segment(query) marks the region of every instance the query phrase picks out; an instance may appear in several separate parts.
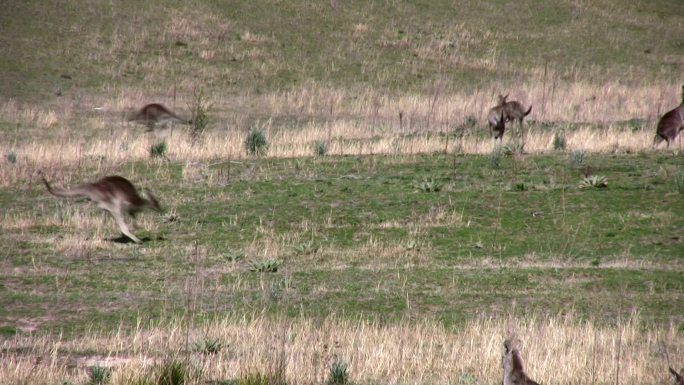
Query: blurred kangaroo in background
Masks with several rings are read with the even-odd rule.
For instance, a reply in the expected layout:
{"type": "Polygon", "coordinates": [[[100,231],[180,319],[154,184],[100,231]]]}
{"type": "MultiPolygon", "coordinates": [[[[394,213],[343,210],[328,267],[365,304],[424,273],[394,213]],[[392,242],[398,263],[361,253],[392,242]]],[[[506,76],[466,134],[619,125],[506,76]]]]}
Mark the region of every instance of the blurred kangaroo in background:
{"type": "Polygon", "coordinates": [[[109,212],[114,218],[123,234],[136,243],[141,243],[143,242],[130,232],[125,222],[124,218],[126,214],[134,218],[135,214],[145,208],[150,208],[161,212],[161,208],[156,198],[147,190],[148,199],[141,197],[138,192],[129,180],[120,176],[107,176],[95,182],[83,184],[70,189],[56,188],[51,186],[41,173],[42,180],[50,193],[59,197],[85,197],[98,204],[99,207],[109,212]]]}
{"type": "Polygon", "coordinates": [[[682,87],[682,101],[679,106],[665,113],[660,119],[657,125],[656,135],[654,139],[653,147],[655,147],[664,140],[667,142],[667,148],[669,148],[671,144],[677,136],[684,128],[684,84],[682,87]]]}
{"type": "Polygon", "coordinates": [[[523,367],[518,348],[513,346],[517,341],[512,341],[507,338],[504,342],[504,352],[502,356],[503,378],[502,385],[539,385],[538,383],[530,379],[524,372],[523,367]]]}
{"type": "MultiPolygon", "coordinates": [[[[675,385],[684,385],[684,376],[683,376],[676,371],[671,367],[669,367],[669,371],[671,372],[675,379],[675,385]]],[[[682,373],[684,373],[684,369],[681,369],[682,373]]]]}
{"type": "Polygon", "coordinates": [[[179,116],[161,104],[157,103],[152,103],[144,106],[139,110],[133,112],[127,115],[127,120],[136,122],[147,125],[149,131],[154,130],[156,124],[160,122],[165,123],[172,120],[176,120],[184,124],[192,124],[192,119],[184,119],[179,116]]]}

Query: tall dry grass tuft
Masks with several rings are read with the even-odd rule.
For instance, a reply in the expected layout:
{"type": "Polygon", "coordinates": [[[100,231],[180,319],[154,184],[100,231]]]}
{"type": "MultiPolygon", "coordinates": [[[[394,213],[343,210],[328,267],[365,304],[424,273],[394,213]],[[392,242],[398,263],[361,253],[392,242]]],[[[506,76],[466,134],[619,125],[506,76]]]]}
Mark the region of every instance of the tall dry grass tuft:
{"type": "Polygon", "coordinates": [[[525,343],[522,348],[527,374],[543,383],[567,384],[588,383],[611,383],[615,376],[616,338],[621,340],[620,378],[622,383],[659,384],[667,380],[665,356],[660,353],[664,345],[672,362],[684,361],[684,338],[673,327],[644,330],[636,315],[617,325],[599,325],[589,321],[579,322],[571,316],[494,319],[490,318],[475,319],[456,329],[447,329],[438,323],[429,321],[382,324],[361,320],[341,319],[333,316],[322,320],[303,318],[281,321],[258,317],[232,317],[189,328],[177,321],[164,325],[140,326],[132,331],[92,331],[76,339],[24,334],[3,340],[0,344],[4,356],[0,364],[0,383],[17,383],[48,384],[66,380],[80,382],[85,378],[85,367],[95,364],[113,366],[112,384],[125,384],[127,379],[143,375],[149,367],[166,359],[185,355],[185,341],[198,341],[208,338],[221,342],[223,349],[208,358],[197,352],[190,353],[186,361],[208,381],[232,380],[249,371],[267,373],[279,362],[288,383],[323,383],[332,362],[341,358],[347,363],[351,380],[357,383],[451,384],[470,377],[478,383],[499,383],[501,376],[501,344],[507,333],[513,332],[525,343]]]}

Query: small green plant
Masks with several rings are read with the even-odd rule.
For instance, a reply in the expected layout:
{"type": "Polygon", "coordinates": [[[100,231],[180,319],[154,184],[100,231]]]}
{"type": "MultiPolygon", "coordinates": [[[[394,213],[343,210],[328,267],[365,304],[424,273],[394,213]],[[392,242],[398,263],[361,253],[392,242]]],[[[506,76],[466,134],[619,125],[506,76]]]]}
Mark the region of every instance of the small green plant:
{"type": "Polygon", "coordinates": [[[477,124],[477,118],[473,115],[468,115],[464,118],[463,125],[464,127],[471,128],[475,127],[477,124]]]}
{"type": "Polygon", "coordinates": [[[328,376],[327,383],[329,385],[343,385],[349,383],[349,376],[347,370],[347,364],[341,361],[337,360],[331,364],[328,376]]]}
{"type": "Polygon", "coordinates": [[[607,187],[607,178],[604,176],[591,175],[585,177],[581,180],[579,184],[579,188],[603,188],[607,187]]]}
{"type": "Polygon", "coordinates": [[[414,186],[417,190],[425,192],[438,192],[443,188],[442,184],[432,178],[428,178],[424,177],[422,180],[414,183],[414,186]]]}
{"type": "Polygon", "coordinates": [[[250,372],[239,377],[234,383],[234,385],[271,385],[268,376],[259,372],[250,372]]]}
{"type": "Polygon", "coordinates": [[[502,154],[502,150],[501,146],[496,145],[492,150],[488,156],[488,160],[489,166],[493,169],[499,169],[501,166],[502,154]]]}
{"type": "Polygon", "coordinates": [[[501,151],[505,156],[511,156],[523,154],[524,150],[524,147],[522,143],[515,141],[504,146],[501,151]]]}
{"type": "Polygon", "coordinates": [[[255,272],[277,272],[281,264],[281,262],[276,259],[265,259],[263,260],[256,260],[251,262],[249,270],[255,272]]]}
{"type": "Polygon", "coordinates": [[[167,145],[166,141],[162,141],[155,143],[151,146],[150,151],[150,156],[153,158],[166,158],[167,156],[167,145]]]}
{"type": "Polygon", "coordinates": [[[321,157],[327,155],[328,150],[326,142],[322,140],[318,140],[313,143],[313,151],[315,156],[319,156],[321,157]]]}
{"type": "Polygon", "coordinates": [[[221,351],[222,345],[218,340],[214,339],[204,339],[193,342],[193,351],[201,353],[205,355],[212,355],[216,354],[221,351]]]}
{"type": "Polygon", "coordinates": [[[522,182],[518,182],[513,185],[514,192],[515,191],[520,191],[520,192],[529,190],[526,184],[522,182]]]}
{"type": "Polygon", "coordinates": [[[249,132],[245,141],[245,147],[249,155],[256,156],[261,156],[266,154],[268,147],[268,143],[266,137],[262,129],[256,127],[252,127],[249,132]]]}
{"type": "Polygon", "coordinates": [[[162,363],[160,369],[158,377],[157,385],[184,385],[186,380],[187,372],[187,368],[183,362],[175,359],[162,363]]]}
{"type": "Polygon", "coordinates": [[[210,107],[207,105],[203,89],[201,87],[195,90],[194,99],[191,109],[193,117],[191,123],[191,132],[192,142],[195,143],[201,139],[207,128],[209,120],[207,112],[210,107]]]}
{"type": "Polygon", "coordinates": [[[320,246],[318,243],[313,240],[302,242],[301,242],[295,245],[294,247],[294,251],[298,254],[303,255],[314,254],[319,250],[320,246]]]}
{"type": "Polygon", "coordinates": [[[675,175],[674,179],[675,185],[677,189],[678,192],[684,194],[684,172],[680,172],[679,174],[675,175]]]}
{"type": "Polygon", "coordinates": [[[564,151],[566,147],[566,140],[565,136],[563,132],[557,132],[554,134],[553,141],[553,149],[557,151],[564,151]]]}
{"type": "Polygon", "coordinates": [[[576,168],[583,166],[586,160],[586,153],[585,151],[581,149],[577,149],[572,152],[571,161],[573,167],[578,167],[576,168]]]}
{"type": "Polygon", "coordinates": [[[8,162],[13,164],[16,163],[18,157],[17,156],[16,152],[12,151],[11,151],[6,155],[6,159],[8,162]]]}
{"type": "Polygon", "coordinates": [[[244,259],[245,255],[244,251],[240,250],[228,249],[224,255],[225,259],[227,259],[229,262],[234,263],[244,259]]]}
{"type": "Polygon", "coordinates": [[[94,365],[96,366],[90,366],[88,372],[89,380],[88,385],[95,385],[104,384],[108,382],[111,376],[111,368],[106,366],[94,365]]]}

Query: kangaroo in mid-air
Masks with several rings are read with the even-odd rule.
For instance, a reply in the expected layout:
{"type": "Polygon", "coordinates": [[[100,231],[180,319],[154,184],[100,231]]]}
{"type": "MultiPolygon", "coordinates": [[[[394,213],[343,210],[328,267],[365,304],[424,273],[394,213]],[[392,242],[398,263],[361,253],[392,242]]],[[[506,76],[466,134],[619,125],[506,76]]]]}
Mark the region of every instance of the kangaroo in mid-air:
{"type": "Polygon", "coordinates": [[[147,125],[149,131],[154,130],[156,124],[161,122],[164,123],[172,120],[176,120],[184,124],[192,124],[192,119],[184,119],[173,112],[160,103],[152,103],[144,106],[142,108],[127,115],[127,120],[141,123],[147,125]]]}
{"type": "Polygon", "coordinates": [[[109,212],[114,218],[123,234],[136,243],[142,243],[142,241],[130,232],[125,221],[125,216],[129,214],[133,219],[136,213],[146,208],[150,208],[161,212],[161,207],[158,201],[148,190],[147,194],[149,198],[143,198],[129,180],[120,176],[107,176],[95,182],[82,184],[70,189],[56,188],[51,186],[42,174],[41,176],[42,180],[50,193],[56,196],[63,197],[85,197],[98,204],[99,207],[109,212]]]}

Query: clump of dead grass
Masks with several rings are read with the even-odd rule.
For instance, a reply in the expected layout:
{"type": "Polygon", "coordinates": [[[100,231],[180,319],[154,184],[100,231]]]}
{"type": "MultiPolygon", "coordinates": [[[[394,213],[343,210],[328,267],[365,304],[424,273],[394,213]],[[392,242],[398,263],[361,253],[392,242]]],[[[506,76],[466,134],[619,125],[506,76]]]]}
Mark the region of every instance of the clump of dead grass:
{"type": "Polygon", "coordinates": [[[139,325],[135,330],[91,331],[86,335],[70,339],[50,335],[20,334],[3,340],[0,344],[5,357],[0,363],[0,382],[44,384],[67,380],[80,381],[84,379],[86,366],[95,364],[113,367],[112,384],[124,384],[126,378],[139,377],[152,365],[160,363],[169,357],[184,357],[187,364],[199,371],[205,379],[225,380],[237,378],[248,369],[266,373],[279,361],[287,383],[322,383],[327,375],[326,369],[335,358],[343,357],[348,364],[351,379],[357,383],[389,383],[450,384],[462,377],[474,378],[483,383],[498,382],[501,376],[500,359],[502,340],[513,333],[524,342],[522,352],[528,374],[543,383],[573,384],[578,383],[608,383],[614,380],[616,370],[620,370],[620,379],[625,383],[657,384],[666,379],[664,349],[673,363],[684,359],[683,340],[673,327],[643,329],[637,315],[612,325],[600,325],[590,321],[578,321],[571,316],[509,318],[499,319],[478,317],[455,329],[449,329],[434,321],[379,323],[371,321],[343,319],[333,316],[320,320],[305,318],[278,320],[261,317],[230,317],[194,327],[177,321],[162,325],[139,325]],[[185,345],[208,337],[221,342],[224,348],[209,358],[193,352],[185,345]],[[620,350],[620,365],[615,365],[618,346],[620,350]]]}

